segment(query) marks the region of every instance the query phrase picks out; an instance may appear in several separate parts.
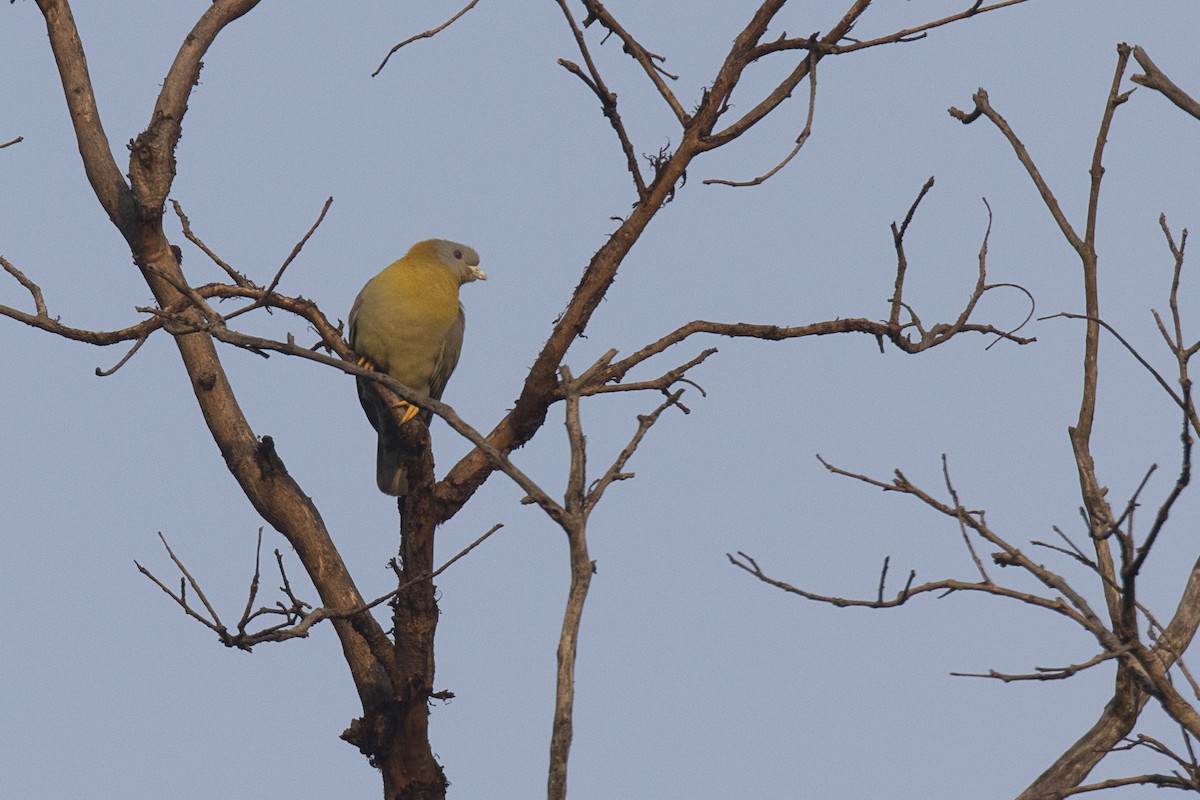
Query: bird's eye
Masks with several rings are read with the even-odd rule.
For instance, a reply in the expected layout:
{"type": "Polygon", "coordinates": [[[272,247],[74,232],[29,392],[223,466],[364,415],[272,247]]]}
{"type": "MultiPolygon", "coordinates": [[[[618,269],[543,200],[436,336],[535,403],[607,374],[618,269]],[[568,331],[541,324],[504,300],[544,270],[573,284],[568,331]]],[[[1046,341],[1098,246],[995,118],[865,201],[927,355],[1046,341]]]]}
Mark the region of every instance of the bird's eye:
{"type": "Polygon", "coordinates": [[[456,260],[461,260],[463,256],[462,251],[460,250],[454,250],[453,254],[456,260]]]}

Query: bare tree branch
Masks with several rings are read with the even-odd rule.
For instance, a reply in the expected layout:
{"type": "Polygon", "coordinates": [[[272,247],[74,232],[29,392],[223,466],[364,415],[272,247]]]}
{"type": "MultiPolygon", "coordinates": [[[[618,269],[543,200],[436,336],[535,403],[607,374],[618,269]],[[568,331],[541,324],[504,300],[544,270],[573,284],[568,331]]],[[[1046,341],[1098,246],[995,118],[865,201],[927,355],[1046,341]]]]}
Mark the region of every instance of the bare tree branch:
{"type": "Polygon", "coordinates": [[[849,40],[850,44],[828,44],[813,41],[814,37],[789,39],[785,37],[766,43],[759,48],[761,55],[796,49],[816,50],[829,55],[837,55],[889,44],[910,43],[926,38],[928,31],[981,14],[1025,2],[1027,0],[1005,0],[986,6],[982,6],[982,0],[975,0],[970,7],[963,11],[937,20],[864,41],[849,40]]]}
{"type": "Polygon", "coordinates": [[[586,443],[580,419],[580,398],[570,369],[564,365],[561,369],[566,396],[565,422],[570,448],[570,464],[564,501],[564,513],[558,521],[567,535],[570,560],[570,583],[557,652],[555,707],[551,734],[548,779],[548,800],[565,800],[567,793],[567,779],[569,755],[573,737],[574,682],[578,640],[583,610],[595,566],[589,556],[586,532],[586,443]]]}
{"type": "Polygon", "coordinates": [[[1089,668],[1116,658],[1120,653],[1102,652],[1087,661],[1062,667],[1035,667],[1036,672],[1024,674],[1015,674],[1001,673],[991,669],[986,673],[973,673],[951,672],[951,676],[962,677],[979,677],[999,680],[1006,683],[1025,681],[1044,681],[1063,680],[1071,677],[1089,668]]]}
{"type": "Polygon", "coordinates": [[[1133,49],[1133,56],[1144,71],[1144,74],[1135,74],[1130,77],[1132,81],[1160,93],[1182,110],[1195,118],[1200,119],[1200,104],[1187,93],[1179,87],[1164,73],[1154,63],[1142,47],[1136,45],[1133,49]]]}
{"type": "Polygon", "coordinates": [[[213,262],[223,269],[238,286],[249,288],[258,288],[253,282],[222,259],[194,234],[190,225],[190,221],[177,200],[170,200],[181,223],[184,236],[204,252],[213,262]]]}
{"type": "Polygon", "coordinates": [[[133,357],[148,339],[149,335],[148,333],[137,338],[133,345],[119,361],[112,367],[106,370],[96,366],[95,373],[98,377],[107,377],[112,375],[133,357]]]}
{"type": "Polygon", "coordinates": [[[942,468],[944,481],[954,507],[961,512],[956,516],[961,536],[974,564],[984,583],[993,583],[975,549],[968,532],[966,516],[968,513],[960,503],[957,491],[954,486],[950,476],[947,456],[942,454],[942,468]]]}
{"type": "Polygon", "coordinates": [[[307,242],[313,235],[324,219],[333,201],[333,197],[329,196],[325,201],[317,219],[293,248],[264,290],[261,296],[252,303],[225,316],[227,320],[262,306],[267,298],[273,294],[281,279],[284,272],[299,254],[307,242]]]}
{"type": "Polygon", "coordinates": [[[1082,320],[1095,323],[1108,332],[1122,345],[1155,380],[1181,409],[1185,408],[1185,402],[1175,391],[1170,384],[1128,340],[1118,331],[1103,319],[1091,317],[1087,315],[1068,312],[1060,312],[1042,317],[1038,320],[1048,320],[1060,318],[1082,320]]]}
{"type": "Polygon", "coordinates": [[[1012,146],[1019,160],[1029,174],[1051,214],[1065,237],[1074,249],[1078,252],[1083,248],[1083,240],[1078,236],[1066,217],[1053,193],[1037,168],[1025,147],[1004,118],[991,107],[986,89],[980,88],[972,97],[975,103],[974,111],[968,113],[952,107],[948,110],[951,115],[965,124],[973,122],[981,115],[985,116],[996,125],[1012,146]]]}
{"type": "Polygon", "coordinates": [[[685,390],[680,389],[667,395],[667,399],[648,415],[637,415],[638,425],[636,432],[612,464],[601,477],[591,484],[585,495],[582,508],[585,514],[590,513],[599,502],[608,486],[616,481],[634,478],[634,473],[627,473],[623,471],[627,462],[632,456],[648,431],[658,420],[662,413],[670,407],[679,405],[679,399],[685,390]]]}
{"type": "Polygon", "coordinates": [[[1199,787],[1195,782],[1173,775],[1147,773],[1142,775],[1108,779],[1098,782],[1065,789],[1060,794],[1061,798],[1091,792],[1136,785],[1148,785],[1160,788],[1170,788],[1195,790],[1199,787]]]}
{"type": "Polygon", "coordinates": [[[772,177],[784,168],[800,151],[811,135],[817,89],[816,72],[816,59],[811,50],[809,54],[808,75],[810,85],[808,109],[805,125],[795,141],[795,146],[781,162],[767,172],[755,178],[745,181],[733,181],[721,179],[707,179],[702,182],[707,185],[715,184],[736,187],[746,187],[759,185],[772,177]]]}
{"type": "Polygon", "coordinates": [[[571,61],[559,59],[558,63],[570,72],[580,78],[590,88],[600,101],[603,114],[609,121],[619,141],[626,158],[627,168],[634,182],[638,198],[644,203],[647,199],[647,192],[645,180],[641,173],[633,144],[617,109],[617,95],[608,88],[598,69],[587,45],[583,32],[571,13],[566,0],[556,0],[575,39],[577,47],[587,67],[587,73],[571,61]]]}
{"type": "Polygon", "coordinates": [[[393,46],[386,55],[375,71],[371,73],[371,77],[376,77],[383,69],[392,55],[405,46],[419,40],[432,37],[446,29],[477,5],[480,0],[471,0],[468,4],[441,25],[412,36],[393,46]]]}
{"type": "Polygon", "coordinates": [[[612,15],[598,0],[581,0],[589,13],[583,24],[585,28],[595,20],[620,40],[624,49],[643,69],[655,88],[672,111],[681,125],[686,127],[690,119],[679,101],[663,78],[675,80],[679,77],[666,72],[660,65],[667,59],[649,51],[636,40],[612,15]]]}
{"type": "Polygon", "coordinates": [[[131,222],[135,213],[133,194],[114,158],[102,124],[83,48],[69,4],[64,0],[36,0],[45,19],[51,47],[54,55],[87,177],[99,201],[111,220],[127,239],[131,234],[131,222]]]}

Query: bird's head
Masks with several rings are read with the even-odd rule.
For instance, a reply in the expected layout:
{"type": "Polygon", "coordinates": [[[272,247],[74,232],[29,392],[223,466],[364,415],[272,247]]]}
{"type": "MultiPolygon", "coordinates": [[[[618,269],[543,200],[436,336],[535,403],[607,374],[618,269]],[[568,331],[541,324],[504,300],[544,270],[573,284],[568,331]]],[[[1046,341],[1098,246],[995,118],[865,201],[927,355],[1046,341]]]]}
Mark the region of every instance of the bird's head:
{"type": "Polygon", "coordinates": [[[432,245],[437,259],[444,264],[460,278],[461,283],[487,279],[487,273],[478,267],[480,260],[476,251],[468,246],[445,240],[432,240],[427,243],[420,243],[432,245]]]}

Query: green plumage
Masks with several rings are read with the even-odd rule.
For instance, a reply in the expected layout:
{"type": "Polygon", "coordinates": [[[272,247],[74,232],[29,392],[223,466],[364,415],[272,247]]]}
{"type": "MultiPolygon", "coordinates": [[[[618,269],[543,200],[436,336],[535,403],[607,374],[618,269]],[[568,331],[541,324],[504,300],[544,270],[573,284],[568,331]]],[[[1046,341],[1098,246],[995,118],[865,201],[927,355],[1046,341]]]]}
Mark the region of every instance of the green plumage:
{"type": "MultiPolygon", "coordinates": [[[[420,394],[439,399],[459,359],[465,327],[465,314],[458,297],[461,284],[487,277],[478,267],[479,257],[472,248],[444,240],[428,240],[415,244],[405,256],[383,270],[366,284],[357,297],[349,315],[349,343],[356,353],[377,371],[384,372],[420,394]]],[[[408,488],[403,463],[406,455],[400,446],[393,414],[372,386],[373,381],[358,378],[358,393],[363,409],[378,434],[377,461],[377,484],[380,490],[391,495],[406,495],[408,488]]],[[[427,410],[418,415],[427,424],[432,416],[427,410]]]]}

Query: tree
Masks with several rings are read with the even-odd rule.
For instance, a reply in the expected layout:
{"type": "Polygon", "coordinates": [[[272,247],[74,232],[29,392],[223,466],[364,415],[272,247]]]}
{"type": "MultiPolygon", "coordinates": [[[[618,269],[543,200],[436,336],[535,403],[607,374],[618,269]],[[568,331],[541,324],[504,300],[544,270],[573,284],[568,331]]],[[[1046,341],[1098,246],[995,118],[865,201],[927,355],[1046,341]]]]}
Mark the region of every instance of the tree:
{"type": "MultiPolygon", "coordinates": [[[[550,794],[563,796],[571,733],[573,668],[579,620],[593,567],[587,548],[586,524],[602,493],[627,476],[626,464],[648,430],[664,414],[689,407],[680,392],[713,352],[703,349],[672,358],[675,345],[689,346],[700,333],[774,340],[837,333],[863,333],[911,353],[944,343],[961,332],[984,333],[1014,342],[1029,341],[1009,328],[974,321],[975,306],[999,283],[985,273],[988,233],[976,232],[983,242],[966,304],[951,311],[947,326],[916,325],[906,235],[922,223],[920,205],[933,182],[900,207],[893,233],[894,287],[884,322],[861,316],[790,326],[694,322],[636,343],[629,354],[567,355],[592,318],[634,246],[712,151],[739,144],[794,93],[807,93],[807,117],[791,155],[803,149],[812,130],[820,64],[884,46],[899,47],[926,31],[1009,5],[975,6],[861,41],[846,38],[870,4],[854,2],[824,35],[789,37],[773,26],[785,3],[772,1],[744,12],[735,43],[691,108],[656,55],[601,4],[558,5],[579,50],[578,61],[560,61],[597,99],[620,147],[635,203],[589,262],[568,304],[523,380],[515,404],[484,437],[448,407],[432,403],[433,410],[473,445],[436,484],[424,428],[410,426],[421,458],[413,464],[414,490],[402,508],[402,534],[393,587],[376,598],[360,590],[316,507],[289,473],[271,437],[257,435],[238,406],[217,342],[262,354],[276,352],[317,361],[351,374],[364,374],[341,339],[336,320],[298,294],[284,294],[285,271],[319,234],[314,224],[270,279],[250,280],[231,266],[219,285],[187,278],[163,222],[174,209],[187,237],[221,263],[190,227],[184,205],[169,206],[180,125],[210,46],[230,23],[255,8],[256,2],[214,2],[195,25],[165,79],[149,126],[132,141],[128,184],[110,155],[67,4],[40,1],[92,189],[120,232],[156,300],[141,323],[118,331],[86,330],[57,321],[22,266],[7,260],[4,267],[31,292],[34,314],[6,308],[3,313],[43,330],[92,343],[143,342],[158,330],[174,338],[207,425],[238,485],[264,520],[284,535],[321,599],[307,606],[289,582],[266,627],[253,613],[259,602],[253,588],[241,624],[227,627],[229,612],[197,595],[208,579],[188,573],[186,553],[175,562],[185,576],[178,589],[161,577],[154,578],[230,646],[248,649],[267,642],[306,636],[318,623],[335,629],[362,706],[362,714],[342,735],[381,768],[387,797],[442,796],[445,782],[427,731],[428,702],[452,697],[434,678],[433,635],[439,621],[435,590],[434,530],[457,514],[496,470],[504,473],[568,535],[572,586],[559,651],[558,695],[551,749],[550,794]],[[648,126],[646,119],[628,120],[594,54],[604,36],[620,42],[622,51],[653,89],[678,140],[640,161],[644,138],[629,131],[648,126]],[[617,392],[661,392],[663,397],[643,410],[632,438],[626,433],[595,484],[587,481],[581,408],[586,397],[617,392]],[[518,467],[512,454],[542,432],[550,410],[565,406],[569,455],[563,500],[556,500],[530,466],[518,467]],[[244,321],[269,309],[293,313],[312,325],[328,356],[296,337],[266,336],[244,321]],[[784,64],[783,74],[762,88],[743,79],[758,65],[784,64]],[[215,300],[244,299],[234,312],[217,309],[215,300]],[[628,378],[640,366],[646,378],[628,378]],[[371,613],[391,606],[390,616],[371,613]]],[[[404,387],[382,380],[381,391],[406,396],[404,387]]]]}
{"type": "Polygon", "coordinates": [[[1183,660],[1200,626],[1200,560],[1191,568],[1173,615],[1162,622],[1144,601],[1140,585],[1156,544],[1191,481],[1194,435],[1200,428],[1192,394],[1190,362],[1200,345],[1187,339],[1180,299],[1187,235],[1186,228],[1177,239],[1164,214],[1158,218],[1173,267],[1166,298],[1168,311],[1152,313],[1174,367],[1164,374],[1103,317],[1100,304],[1097,234],[1105,151],[1117,111],[1134,92],[1123,84],[1131,54],[1145,71],[1132,76],[1132,81],[1160,92],[1187,113],[1200,120],[1200,105],[1163,73],[1143,49],[1120,44],[1115,75],[1102,114],[1092,158],[1084,227],[1073,224],[1019,137],[981,88],[973,97],[975,107],[968,113],[952,107],[949,113],[966,125],[985,118],[1000,130],[1033,181],[1044,204],[1080,261],[1085,312],[1053,315],[1086,323],[1078,420],[1068,428],[1081,497],[1085,545],[1054,525],[1061,542],[1032,541],[1033,546],[1044,548],[1086,567],[1095,577],[1093,592],[1105,602],[1098,608],[1080,586],[1027,554],[988,524],[986,513],[962,504],[943,457],[946,502],[914,484],[898,469],[892,482],[884,482],[822,462],[832,472],[910,496],[956,521],[979,576],[978,581],[936,580],[914,585],[915,571],[894,597],[884,598],[888,564],[885,560],[876,597],[864,601],[818,595],[768,577],[752,557],[740,552],[731,562],[766,582],[803,597],[837,606],[895,607],[925,593],[977,592],[1020,602],[1060,615],[1095,637],[1100,652],[1080,663],[1017,674],[990,671],[984,676],[1005,682],[1065,680],[1110,660],[1117,664],[1113,691],[1098,720],[1023,792],[1021,798],[1059,797],[1121,786],[1142,785],[1200,791],[1200,767],[1192,743],[1200,734],[1200,717],[1195,706],[1200,690],[1183,660]],[[1143,493],[1159,465],[1152,464],[1135,490],[1120,505],[1112,500],[1098,469],[1092,446],[1100,383],[1100,342],[1103,333],[1111,334],[1150,375],[1176,407],[1180,422],[1180,450],[1174,481],[1154,504],[1150,522],[1142,520],[1143,493]],[[1108,754],[1143,746],[1164,756],[1170,773],[1142,773],[1081,785],[1108,754]],[[1150,699],[1180,728],[1182,747],[1173,747],[1147,734],[1133,734],[1150,699]],[[975,545],[1000,548],[989,555],[995,567],[1016,567],[1042,587],[1034,592],[993,577],[975,545]]]}

